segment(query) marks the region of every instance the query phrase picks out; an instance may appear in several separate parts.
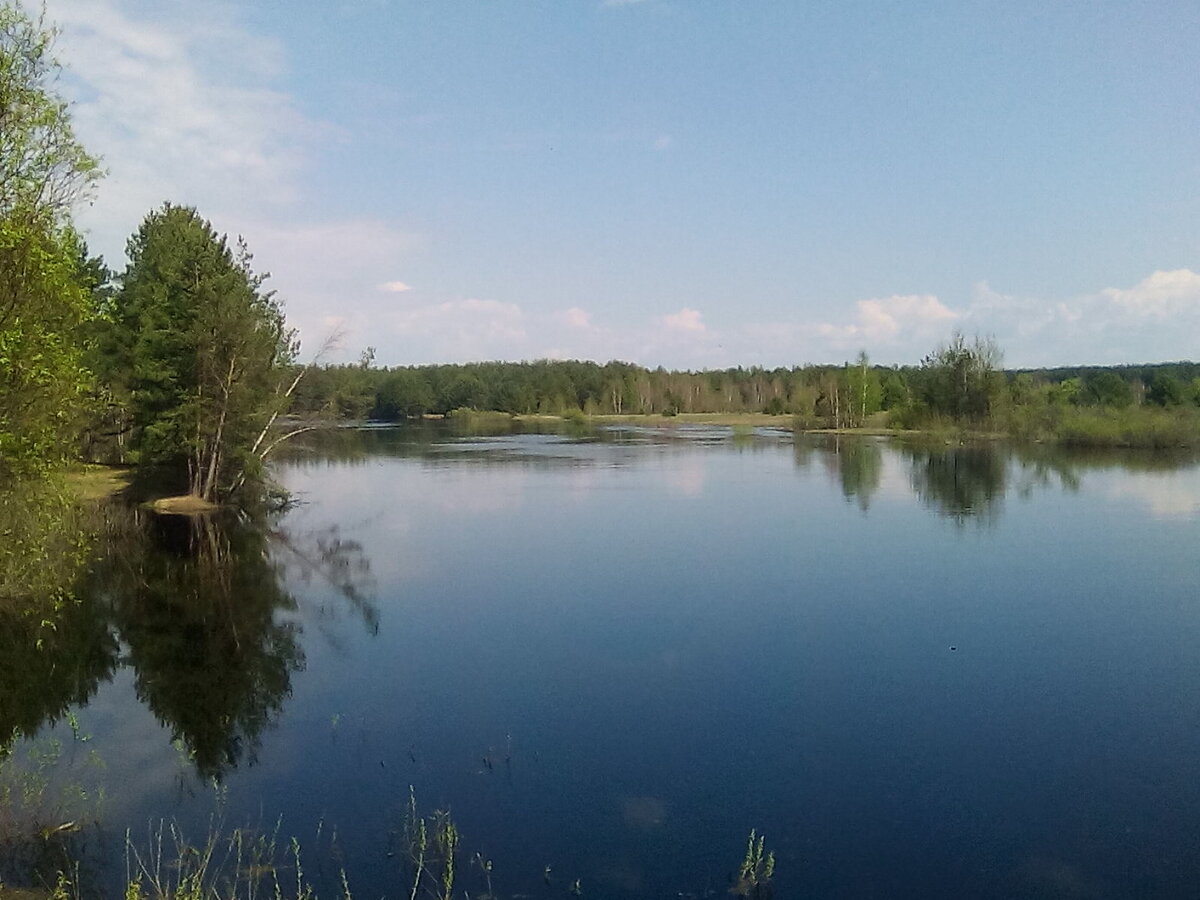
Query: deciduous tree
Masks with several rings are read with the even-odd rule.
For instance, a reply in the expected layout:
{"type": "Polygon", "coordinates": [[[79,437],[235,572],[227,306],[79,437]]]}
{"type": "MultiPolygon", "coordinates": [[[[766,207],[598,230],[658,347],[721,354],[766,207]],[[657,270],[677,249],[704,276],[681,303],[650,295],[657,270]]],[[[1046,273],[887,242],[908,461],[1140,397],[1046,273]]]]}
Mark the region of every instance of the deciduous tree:
{"type": "Polygon", "coordinates": [[[89,295],[82,284],[77,265],[80,245],[69,221],[72,205],[86,195],[99,173],[98,165],[75,138],[66,102],[54,90],[59,68],[51,53],[54,32],[42,20],[29,17],[16,3],[0,2],[0,478],[38,473],[71,450],[79,407],[89,386],[80,348],[82,326],[89,313],[89,295]]]}
{"type": "Polygon", "coordinates": [[[933,412],[958,419],[978,421],[987,418],[993,402],[1003,388],[1002,353],[993,339],[977,337],[969,344],[960,333],[955,333],[950,342],[939,347],[922,361],[921,391],[923,400],[933,412]]]}

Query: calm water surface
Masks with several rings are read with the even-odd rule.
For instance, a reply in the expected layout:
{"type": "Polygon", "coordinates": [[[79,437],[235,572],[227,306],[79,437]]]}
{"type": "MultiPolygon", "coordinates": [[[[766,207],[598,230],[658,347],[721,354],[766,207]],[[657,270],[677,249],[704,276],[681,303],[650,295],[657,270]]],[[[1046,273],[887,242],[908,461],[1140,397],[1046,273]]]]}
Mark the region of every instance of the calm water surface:
{"type": "Polygon", "coordinates": [[[395,875],[398,831],[411,784],[422,809],[450,808],[463,836],[462,885],[476,897],[484,887],[465,861],[477,851],[492,861],[497,895],[562,896],[575,878],[590,897],[725,896],[752,827],[777,854],[777,897],[1182,897],[1200,894],[1200,470],[1191,462],[1129,454],[1079,455],[989,447],[919,449],[881,440],[807,439],[769,431],[614,429],[595,434],[470,437],[403,427],[338,434],[280,464],[278,476],[301,502],[265,535],[230,530],[209,536],[170,522],[138,525],[154,542],[98,564],[63,697],[26,689],[0,713],[54,721],[68,704],[105,764],[104,829],[116,836],[166,815],[201,833],[215,813],[228,825],[276,823],[312,850],[307,875],[328,886],[343,866],[357,897],[408,895],[395,875]],[[216,541],[222,566],[194,558],[204,541],[216,541]]]}

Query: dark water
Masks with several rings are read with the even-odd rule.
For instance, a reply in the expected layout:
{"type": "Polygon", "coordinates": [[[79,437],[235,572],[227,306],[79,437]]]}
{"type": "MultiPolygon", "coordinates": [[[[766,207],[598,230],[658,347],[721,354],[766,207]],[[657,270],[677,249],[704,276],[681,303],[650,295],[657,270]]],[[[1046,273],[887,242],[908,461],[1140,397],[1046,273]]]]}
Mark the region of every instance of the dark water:
{"type": "Polygon", "coordinates": [[[12,639],[0,675],[0,728],[59,736],[76,753],[64,712],[71,709],[104,767],[99,844],[110,849],[164,815],[201,834],[215,814],[226,827],[248,823],[298,836],[309,855],[305,876],[330,890],[343,867],[356,897],[404,896],[398,839],[411,784],[422,810],[450,809],[463,837],[459,884],[475,898],[485,891],[473,854],[492,859],[496,895],[564,896],[577,877],[585,897],[726,896],[752,827],[777,854],[777,897],[1197,897],[1200,889],[1200,470],[1192,461],[1132,454],[1077,455],[991,446],[924,449],[876,440],[797,439],[783,433],[687,429],[459,438],[418,428],[338,434],[281,464],[277,475],[302,503],[267,528],[116,517],[79,609],[58,636],[52,667],[12,639]]]}

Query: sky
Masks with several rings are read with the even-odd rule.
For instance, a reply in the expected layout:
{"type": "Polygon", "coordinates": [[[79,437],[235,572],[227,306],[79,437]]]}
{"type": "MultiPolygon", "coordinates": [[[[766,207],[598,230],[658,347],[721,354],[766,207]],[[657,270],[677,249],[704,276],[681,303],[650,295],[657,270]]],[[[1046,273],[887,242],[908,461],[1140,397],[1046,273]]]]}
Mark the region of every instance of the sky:
{"type": "Polygon", "coordinates": [[[195,206],[220,232],[244,237],[311,358],[336,334],[326,361],[352,360],[373,346],[377,365],[553,358],[614,359],[685,369],[839,363],[864,351],[877,363],[914,363],[956,331],[995,337],[1010,367],[1200,359],[1200,5],[1192,0],[993,0],[253,0],[47,0],[77,133],[107,171],[91,202],[76,213],[92,249],[121,271],[126,239],[164,201],[195,206]]]}

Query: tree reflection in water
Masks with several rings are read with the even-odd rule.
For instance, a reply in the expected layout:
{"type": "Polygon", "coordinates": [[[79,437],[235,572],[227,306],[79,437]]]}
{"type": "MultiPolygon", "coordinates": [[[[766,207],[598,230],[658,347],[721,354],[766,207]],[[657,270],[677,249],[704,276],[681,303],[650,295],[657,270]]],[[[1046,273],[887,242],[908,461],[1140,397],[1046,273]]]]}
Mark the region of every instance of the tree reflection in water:
{"type": "MultiPolygon", "coordinates": [[[[29,736],[61,717],[70,706],[85,703],[103,681],[110,680],[119,663],[133,668],[136,694],[185,749],[199,776],[218,779],[234,766],[254,762],[264,730],[277,719],[291,690],[292,675],[305,666],[297,601],[285,586],[287,569],[298,569],[303,577],[325,579],[373,633],[378,631],[378,613],[373,603],[370,566],[359,545],[332,532],[293,534],[274,516],[167,516],[113,502],[96,514],[97,560],[74,586],[75,599],[59,604],[49,627],[24,612],[0,612],[0,734],[29,736]]],[[[60,591],[72,594],[69,581],[60,591]]]]}
{"type": "Polygon", "coordinates": [[[7,753],[13,733],[34,734],[44,723],[58,722],[70,706],[86,703],[101,682],[109,680],[117,665],[117,643],[104,618],[90,597],[72,601],[72,590],[87,566],[95,523],[92,511],[75,507],[65,499],[59,487],[49,480],[6,485],[0,492],[0,758],[7,753]]]}
{"type": "Polygon", "coordinates": [[[883,456],[878,442],[872,439],[858,438],[844,441],[838,441],[834,444],[831,457],[827,457],[836,469],[836,475],[840,483],[843,495],[848,501],[853,500],[864,513],[869,509],[872,498],[880,486],[883,467],[883,456]]]}
{"type": "Polygon", "coordinates": [[[994,522],[1002,512],[1008,477],[1008,452],[989,445],[975,445],[933,450],[904,447],[904,452],[909,456],[911,485],[916,495],[925,505],[960,524],[972,521],[982,524],[994,522]]]}
{"type": "Polygon", "coordinates": [[[297,625],[287,617],[296,603],[280,584],[278,567],[272,562],[262,530],[210,516],[161,516],[137,511],[118,526],[124,533],[111,535],[110,551],[93,572],[92,591],[109,598],[111,619],[128,649],[127,663],[134,668],[137,696],[186,748],[200,775],[215,778],[244,759],[253,763],[263,729],[276,718],[291,689],[291,673],[303,667],[304,657],[297,640],[297,625]]]}

